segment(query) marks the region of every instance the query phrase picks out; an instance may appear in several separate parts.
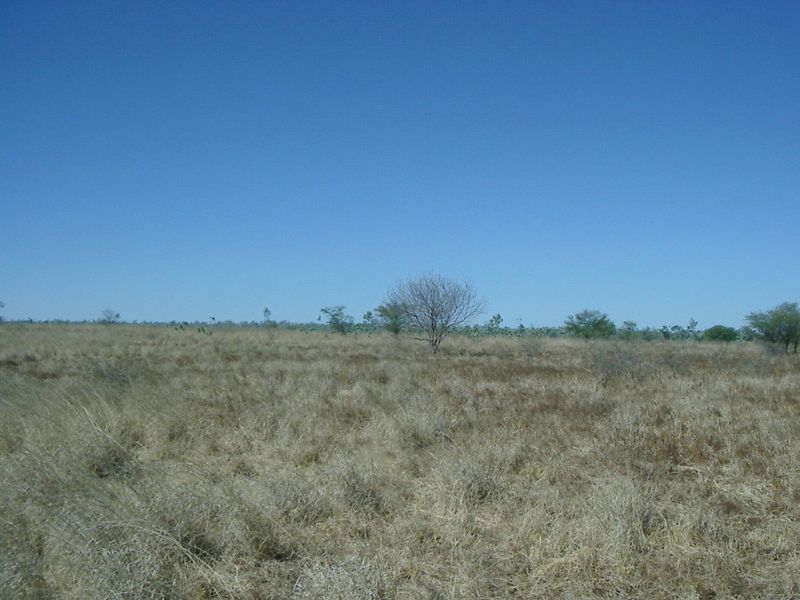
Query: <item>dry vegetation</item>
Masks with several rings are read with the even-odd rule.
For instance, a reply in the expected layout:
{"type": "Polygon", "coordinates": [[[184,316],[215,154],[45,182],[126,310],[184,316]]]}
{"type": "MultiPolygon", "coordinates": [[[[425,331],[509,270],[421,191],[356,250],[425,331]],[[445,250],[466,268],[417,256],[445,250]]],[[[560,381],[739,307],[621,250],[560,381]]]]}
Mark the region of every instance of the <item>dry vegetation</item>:
{"type": "Polygon", "coordinates": [[[0,328],[0,598],[259,598],[263,599],[528,598],[800,598],[800,364],[797,357],[773,354],[756,344],[634,343],[448,338],[436,356],[418,342],[381,335],[347,337],[294,331],[216,329],[213,335],[148,326],[3,324],[0,328]]]}

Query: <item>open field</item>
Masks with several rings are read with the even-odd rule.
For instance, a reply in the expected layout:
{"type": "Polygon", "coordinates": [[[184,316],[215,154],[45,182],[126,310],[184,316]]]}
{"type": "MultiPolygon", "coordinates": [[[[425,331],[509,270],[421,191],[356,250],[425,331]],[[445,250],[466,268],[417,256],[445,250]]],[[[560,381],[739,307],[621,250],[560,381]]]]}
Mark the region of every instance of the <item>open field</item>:
{"type": "Polygon", "coordinates": [[[677,342],[634,343],[502,338],[447,338],[436,356],[421,342],[381,334],[352,336],[263,329],[214,329],[213,335],[158,326],[6,324],[0,331],[0,598],[458,599],[463,598],[800,598],[800,358],[770,352],[758,344],[677,342]]]}

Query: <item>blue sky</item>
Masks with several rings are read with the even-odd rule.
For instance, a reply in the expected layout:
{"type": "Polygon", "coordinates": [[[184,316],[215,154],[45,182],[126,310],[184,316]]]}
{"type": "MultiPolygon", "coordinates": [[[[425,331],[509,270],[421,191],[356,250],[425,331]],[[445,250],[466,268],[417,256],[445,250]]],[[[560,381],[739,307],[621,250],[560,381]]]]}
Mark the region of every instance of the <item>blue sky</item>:
{"type": "Polygon", "coordinates": [[[259,320],[266,305],[276,320],[314,321],[324,306],[343,305],[356,319],[379,304],[394,281],[428,271],[470,279],[488,301],[482,321],[499,312],[507,325],[555,326],[583,308],[604,310],[616,323],[633,319],[640,327],[685,324],[740,326],[746,313],[800,299],[800,13],[799,2],[470,2],[464,1],[332,2],[48,2],[6,0],[0,4],[0,294],[5,319],[94,319],[111,307],[129,321],[259,320]]]}

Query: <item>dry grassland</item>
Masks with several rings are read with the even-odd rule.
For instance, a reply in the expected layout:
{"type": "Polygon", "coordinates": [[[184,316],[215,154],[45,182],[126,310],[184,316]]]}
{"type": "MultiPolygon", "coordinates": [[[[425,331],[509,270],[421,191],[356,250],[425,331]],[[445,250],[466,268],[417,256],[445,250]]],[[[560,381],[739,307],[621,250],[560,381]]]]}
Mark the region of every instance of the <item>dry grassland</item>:
{"type": "Polygon", "coordinates": [[[757,344],[633,343],[449,337],[435,356],[422,343],[381,334],[351,336],[258,329],[215,329],[213,335],[154,326],[46,325],[9,323],[0,329],[0,597],[29,599],[150,598],[334,599],[589,598],[800,598],[800,368],[797,356],[773,355],[757,344]]]}

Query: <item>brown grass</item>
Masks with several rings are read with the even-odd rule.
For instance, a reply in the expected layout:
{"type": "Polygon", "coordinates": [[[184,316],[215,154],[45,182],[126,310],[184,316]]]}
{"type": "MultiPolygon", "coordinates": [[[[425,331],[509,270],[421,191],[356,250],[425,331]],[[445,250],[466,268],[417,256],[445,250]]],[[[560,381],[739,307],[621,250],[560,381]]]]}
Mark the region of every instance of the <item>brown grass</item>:
{"type": "Polygon", "coordinates": [[[448,338],[436,356],[418,342],[378,334],[347,337],[294,331],[215,329],[212,336],[168,327],[4,324],[0,329],[0,598],[317,598],[321,599],[482,598],[800,598],[800,364],[796,356],[773,355],[756,344],[630,343],[448,338]]]}

